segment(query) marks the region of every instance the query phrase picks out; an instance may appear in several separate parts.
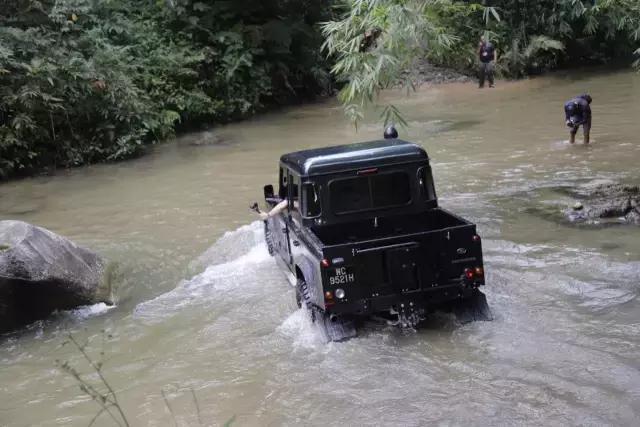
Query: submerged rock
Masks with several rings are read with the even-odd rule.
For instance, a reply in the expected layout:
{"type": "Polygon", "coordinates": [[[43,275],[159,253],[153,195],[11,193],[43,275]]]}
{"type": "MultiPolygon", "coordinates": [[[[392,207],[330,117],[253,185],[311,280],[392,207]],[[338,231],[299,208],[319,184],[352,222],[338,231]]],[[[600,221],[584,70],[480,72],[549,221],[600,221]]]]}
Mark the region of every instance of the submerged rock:
{"type": "Polygon", "coordinates": [[[232,134],[228,134],[222,133],[216,129],[191,133],[183,135],[177,139],[177,143],[180,145],[203,147],[204,146],[228,146],[234,144],[235,140],[232,134]]]}
{"type": "Polygon", "coordinates": [[[574,197],[582,199],[571,209],[567,209],[565,213],[568,220],[575,223],[599,224],[603,222],[613,222],[640,225],[640,187],[618,184],[603,184],[605,185],[588,186],[572,191],[574,197]],[[580,208],[576,208],[579,204],[580,208]]]}
{"type": "Polygon", "coordinates": [[[96,254],[75,244],[69,240],[43,228],[19,221],[0,221],[0,333],[8,331],[47,316],[56,310],[67,310],[78,306],[102,302],[110,302],[109,284],[105,261],[96,254]]]}
{"type": "Polygon", "coordinates": [[[523,211],[541,218],[560,224],[572,226],[594,228],[622,225],[640,225],[640,187],[613,183],[592,182],[588,184],[576,186],[565,186],[544,189],[546,195],[540,194],[523,209],[523,211]],[[562,195],[561,199],[554,198],[558,194],[562,195]]]}

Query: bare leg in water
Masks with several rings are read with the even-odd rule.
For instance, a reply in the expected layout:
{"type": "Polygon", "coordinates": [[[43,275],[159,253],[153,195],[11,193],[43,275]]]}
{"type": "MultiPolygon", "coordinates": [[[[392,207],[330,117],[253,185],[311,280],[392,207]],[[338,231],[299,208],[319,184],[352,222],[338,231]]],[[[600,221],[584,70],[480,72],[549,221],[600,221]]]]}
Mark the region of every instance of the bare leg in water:
{"type": "Polygon", "coordinates": [[[575,127],[573,127],[570,132],[570,143],[573,144],[575,143],[575,139],[578,128],[577,126],[575,127]]]}
{"type": "Polygon", "coordinates": [[[590,131],[591,125],[590,120],[589,122],[584,124],[583,126],[583,130],[584,144],[586,145],[590,143],[590,131]]]}

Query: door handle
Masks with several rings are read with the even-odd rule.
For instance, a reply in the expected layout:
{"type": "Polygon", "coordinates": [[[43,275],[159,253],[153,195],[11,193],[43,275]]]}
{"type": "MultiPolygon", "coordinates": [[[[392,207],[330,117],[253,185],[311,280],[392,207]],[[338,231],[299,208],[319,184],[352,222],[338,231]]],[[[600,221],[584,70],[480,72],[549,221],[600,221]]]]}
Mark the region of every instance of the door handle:
{"type": "Polygon", "coordinates": [[[300,246],[300,242],[297,240],[293,240],[292,243],[295,246],[300,246]]]}
{"type": "Polygon", "coordinates": [[[283,227],[281,231],[283,232],[281,233],[286,233],[287,231],[286,227],[283,227]]]}

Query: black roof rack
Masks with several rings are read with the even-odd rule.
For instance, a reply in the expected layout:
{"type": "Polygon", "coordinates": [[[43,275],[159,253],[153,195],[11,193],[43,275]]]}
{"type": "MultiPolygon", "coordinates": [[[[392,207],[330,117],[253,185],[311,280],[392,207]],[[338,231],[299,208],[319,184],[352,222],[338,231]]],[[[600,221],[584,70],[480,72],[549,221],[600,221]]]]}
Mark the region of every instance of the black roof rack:
{"type": "Polygon", "coordinates": [[[428,160],[428,156],[425,150],[418,145],[402,140],[394,139],[392,140],[380,140],[344,145],[305,150],[286,154],[281,157],[281,162],[302,176],[316,175],[339,172],[375,166],[383,166],[428,160]]]}

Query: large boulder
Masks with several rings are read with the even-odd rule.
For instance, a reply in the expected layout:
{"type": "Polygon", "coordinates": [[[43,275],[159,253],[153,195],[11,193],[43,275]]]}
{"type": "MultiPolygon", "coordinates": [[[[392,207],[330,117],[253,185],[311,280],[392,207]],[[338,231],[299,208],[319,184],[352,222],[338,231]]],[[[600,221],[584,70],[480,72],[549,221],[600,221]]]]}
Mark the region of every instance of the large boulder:
{"type": "Polygon", "coordinates": [[[8,331],[38,319],[43,319],[54,311],[70,309],[78,306],[102,302],[110,302],[110,292],[106,264],[98,255],[48,230],[24,222],[7,220],[0,222],[0,333],[8,331]]]}

